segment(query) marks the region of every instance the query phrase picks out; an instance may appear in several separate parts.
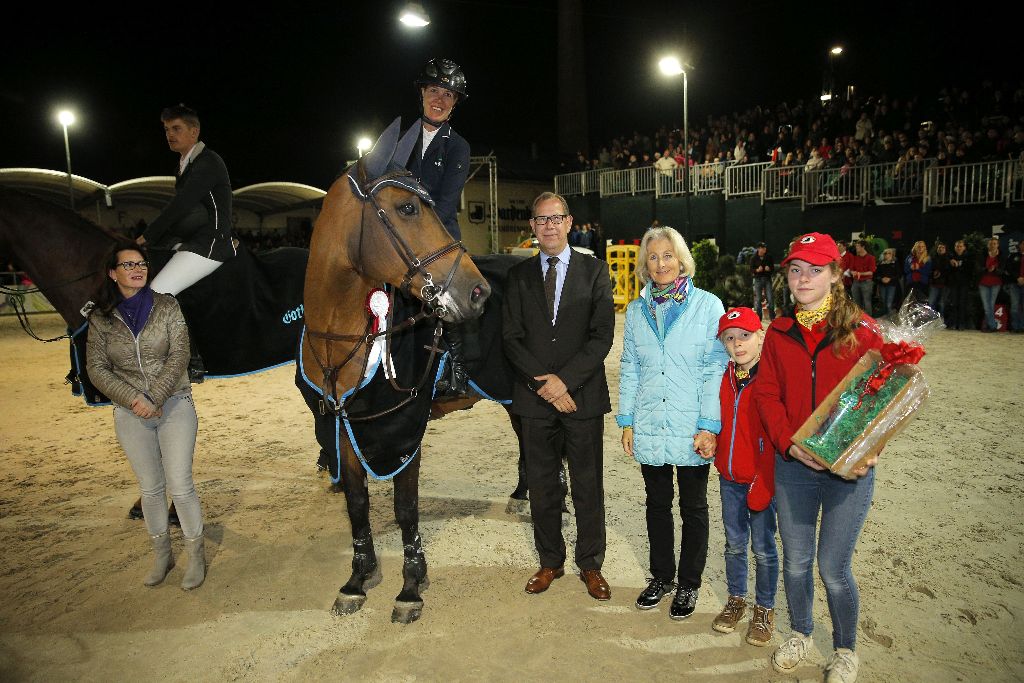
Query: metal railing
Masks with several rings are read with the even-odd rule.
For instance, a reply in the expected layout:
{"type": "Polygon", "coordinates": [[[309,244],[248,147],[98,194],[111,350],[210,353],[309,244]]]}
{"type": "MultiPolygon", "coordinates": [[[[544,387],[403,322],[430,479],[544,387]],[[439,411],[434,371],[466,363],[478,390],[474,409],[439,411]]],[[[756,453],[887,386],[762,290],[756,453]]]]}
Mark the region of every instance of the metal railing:
{"type": "Polygon", "coordinates": [[[599,193],[601,197],[653,193],[658,197],[697,194],[724,191],[726,199],[739,196],[761,195],[762,202],[800,198],[804,207],[848,202],[903,201],[923,197],[922,210],[938,207],[1004,203],[1008,208],[1013,202],[1024,202],[1024,162],[1011,160],[940,167],[934,159],[912,161],[810,170],[803,166],[773,167],[771,163],[741,164],[718,162],[690,167],[689,174],[682,166],[667,172],[650,167],[618,170],[600,169],[555,176],[555,190],[564,196],[599,193]]]}
{"type": "Polygon", "coordinates": [[[556,175],[554,178],[555,192],[564,196],[595,194],[599,192],[600,188],[599,179],[601,174],[608,171],[608,169],[595,169],[579,172],[556,175]]]}
{"type": "Polygon", "coordinates": [[[637,168],[607,171],[601,172],[599,181],[601,197],[614,196],[618,195],[651,193],[655,191],[655,169],[651,166],[637,168]]]}
{"type": "Polygon", "coordinates": [[[801,165],[769,167],[763,170],[762,192],[764,201],[768,201],[784,199],[797,199],[803,197],[805,167],[801,165]]]}
{"type": "Polygon", "coordinates": [[[1009,207],[1013,197],[1014,181],[1013,175],[1014,162],[1008,160],[949,166],[934,166],[925,173],[925,188],[923,206],[924,212],[933,207],[957,206],[983,204],[1004,204],[1009,207]]]}
{"type": "Polygon", "coordinates": [[[725,199],[732,197],[761,194],[763,185],[763,170],[770,166],[770,162],[761,162],[763,163],[733,165],[726,169],[725,176],[725,199]]]}

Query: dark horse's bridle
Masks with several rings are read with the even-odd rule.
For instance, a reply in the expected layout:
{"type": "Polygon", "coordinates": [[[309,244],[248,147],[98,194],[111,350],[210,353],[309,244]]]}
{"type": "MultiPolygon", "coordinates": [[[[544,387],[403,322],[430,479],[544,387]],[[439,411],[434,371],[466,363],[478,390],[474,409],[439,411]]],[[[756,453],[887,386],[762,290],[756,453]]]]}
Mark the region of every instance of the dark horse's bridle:
{"type": "MultiPolygon", "coordinates": [[[[431,207],[434,203],[424,189],[407,169],[399,168],[359,184],[349,170],[347,176],[353,192],[363,203],[360,221],[358,254],[361,258],[367,211],[372,208],[385,229],[385,233],[399,257],[408,268],[398,290],[410,297],[412,280],[419,274],[426,281],[420,290],[421,308],[419,313],[393,325],[394,289],[389,294],[388,322],[383,331],[372,332],[372,317],[368,314],[366,326],[362,335],[342,335],[306,328],[309,337],[325,340],[327,358],[321,361],[314,346],[310,344],[313,357],[323,375],[322,393],[324,398],[320,402],[320,411],[322,415],[329,411],[336,417],[342,414],[358,392],[367,368],[373,344],[380,336],[385,338],[384,358],[387,363],[391,337],[414,326],[422,320],[433,317],[437,319],[429,358],[422,375],[414,387],[406,388],[399,386],[395,378],[389,377],[390,384],[397,391],[408,395],[394,406],[370,415],[346,416],[349,421],[367,421],[394,412],[416,398],[427,380],[439,347],[442,331],[441,318],[447,312],[441,300],[449,288],[463,256],[467,251],[461,240],[456,240],[422,257],[418,257],[394,225],[387,213],[377,201],[377,193],[385,186],[395,186],[413,193],[431,207]],[[344,402],[339,399],[337,391],[337,376],[365,345],[362,366],[356,385],[344,402]],[[426,267],[453,251],[459,251],[442,284],[436,285],[426,267]],[[340,363],[330,364],[331,342],[354,342],[353,348],[340,363]]],[[[361,163],[358,168],[361,177],[364,171],[361,163]]]]}

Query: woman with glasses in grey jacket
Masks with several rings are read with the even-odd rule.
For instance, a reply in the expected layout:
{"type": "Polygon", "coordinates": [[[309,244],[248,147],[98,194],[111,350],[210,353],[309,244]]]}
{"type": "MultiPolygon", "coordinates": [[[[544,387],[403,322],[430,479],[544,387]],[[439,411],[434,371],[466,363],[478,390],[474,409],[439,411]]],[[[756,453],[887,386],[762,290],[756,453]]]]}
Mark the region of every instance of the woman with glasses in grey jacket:
{"type": "Polygon", "coordinates": [[[192,476],[192,463],[197,431],[197,419],[186,370],[189,359],[189,338],[183,315],[174,297],[150,290],[146,257],[136,244],[116,244],[109,252],[103,268],[106,275],[89,318],[87,362],[90,379],[114,404],[115,432],[139,482],[145,521],[155,554],[155,565],[143,582],[148,586],[160,585],[174,564],[169,533],[166,494],[169,490],[179,517],[189,558],[181,586],[187,591],[203,584],[205,567],[202,512],[192,476]]]}

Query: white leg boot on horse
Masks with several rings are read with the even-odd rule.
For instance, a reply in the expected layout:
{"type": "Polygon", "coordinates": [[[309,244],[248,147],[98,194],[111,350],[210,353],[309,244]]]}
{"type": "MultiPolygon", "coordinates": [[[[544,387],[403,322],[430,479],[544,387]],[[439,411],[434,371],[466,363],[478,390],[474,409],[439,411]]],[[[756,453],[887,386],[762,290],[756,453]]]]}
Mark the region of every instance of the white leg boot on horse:
{"type": "Polygon", "coordinates": [[[174,566],[173,556],[169,532],[165,531],[163,533],[150,537],[154,553],[154,564],[153,568],[144,580],[144,585],[152,587],[158,585],[163,582],[171,568],[174,566]]]}
{"type": "Polygon", "coordinates": [[[197,588],[202,585],[205,579],[206,568],[205,559],[204,537],[201,534],[199,537],[192,539],[185,538],[185,544],[189,555],[185,573],[181,586],[183,590],[191,590],[197,588]]]}

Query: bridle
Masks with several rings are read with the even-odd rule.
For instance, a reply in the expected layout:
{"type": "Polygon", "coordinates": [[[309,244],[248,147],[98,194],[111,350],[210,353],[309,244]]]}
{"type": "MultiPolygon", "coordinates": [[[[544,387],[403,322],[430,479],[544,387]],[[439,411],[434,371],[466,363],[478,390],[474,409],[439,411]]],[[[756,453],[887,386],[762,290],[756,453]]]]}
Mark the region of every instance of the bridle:
{"type": "Polygon", "coordinates": [[[24,332],[35,340],[48,343],[68,339],[72,339],[73,335],[69,333],[57,337],[46,339],[39,337],[32,329],[25,306],[25,299],[28,294],[43,293],[56,290],[96,276],[101,271],[93,271],[47,287],[36,286],[26,287],[12,287],[8,285],[0,285],[0,294],[6,294],[9,301],[24,332]]]}
{"type": "MultiPolygon", "coordinates": [[[[372,332],[372,319],[369,313],[363,335],[334,334],[328,330],[320,331],[307,328],[308,337],[324,340],[327,358],[321,360],[313,345],[308,346],[322,374],[320,410],[322,415],[329,411],[336,417],[345,414],[348,421],[368,421],[395,411],[416,398],[427,380],[437,354],[442,331],[441,319],[447,312],[443,302],[466,249],[461,240],[456,240],[421,257],[411,248],[377,200],[377,193],[386,186],[395,186],[413,193],[430,206],[434,204],[426,191],[407,169],[399,168],[359,184],[349,170],[347,177],[353,192],[363,203],[360,219],[358,255],[362,261],[363,241],[368,211],[372,209],[383,226],[388,239],[407,269],[398,289],[406,296],[411,296],[412,281],[418,273],[425,281],[419,292],[422,303],[419,313],[393,325],[394,305],[394,289],[389,294],[389,307],[385,329],[372,332]],[[388,362],[391,337],[428,318],[437,318],[428,363],[416,386],[409,388],[400,387],[395,378],[389,378],[392,387],[407,396],[394,406],[370,415],[348,416],[345,411],[361,388],[374,342],[384,336],[383,362],[388,362]],[[365,347],[359,378],[352,392],[342,401],[338,396],[337,379],[340,372],[357,354],[361,347],[365,347]],[[453,250],[458,253],[442,284],[436,285],[427,267],[453,250]],[[340,363],[331,364],[331,342],[354,343],[353,347],[340,363]]],[[[364,173],[361,163],[358,167],[360,176],[364,173]]]]}

